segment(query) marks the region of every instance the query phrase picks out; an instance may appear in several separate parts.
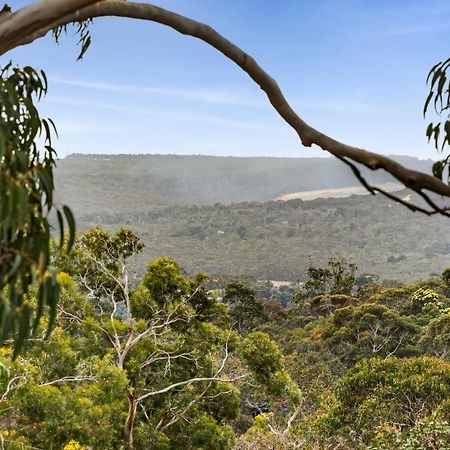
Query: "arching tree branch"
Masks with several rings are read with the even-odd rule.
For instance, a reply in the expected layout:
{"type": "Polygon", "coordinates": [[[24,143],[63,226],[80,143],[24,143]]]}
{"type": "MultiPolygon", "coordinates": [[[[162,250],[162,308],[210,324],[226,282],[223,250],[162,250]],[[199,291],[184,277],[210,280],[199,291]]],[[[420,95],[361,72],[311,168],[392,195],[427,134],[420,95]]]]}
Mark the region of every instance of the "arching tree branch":
{"type": "MultiPolygon", "coordinates": [[[[309,147],[315,144],[347,163],[351,161],[362,164],[372,170],[383,169],[409,188],[419,193],[433,209],[432,213],[448,215],[445,210],[437,206],[423,191],[426,190],[450,198],[450,187],[431,175],[408,169],[386,156],[342,143],[324,134],[310,126],[292,109],[275,80],[249,55],[209,26],[156,6],[149,4],[128,2],[123,0],[82,1],[70,0],[56,2],[51,0],[43,0],[32,5],[40,14],[42,26],[39,28],[33,27],[26,33],[20,32],[20,39],[4,39],[14,28],[13,18],[21,12],[22,23],[27,17],[27,11],[31,6],[14,14],[0,25],[0,55],[19,45],[29,43],[43,36],[53,28],[72,22],[105,16],[125,17],[156,22],[170,27],[183,34],[198,38],[218,50],[235,63],[255,81],[266,94],[271,104],[279,114],[297,133],[303,145],[309,147]],[[93,4],[75,12],[70,11],[67,15],[67,10],[71,10],[70,4],[93,4]],[[55,18],[54,3],[60,4],[59,15],[55,18]],[[53,8],[47,7],[52,4],[53,8]]],[[[372,193],[378,192],[393,198],[385,192],[375,187],[368,188],[368,183],[362,183],[372,193]]],[[[411,210],[426,212],[423,208],[412,205],[411,210]]]]}
{"type": "Polygon", "coordinates": [[[29,37],[44,29],[52,28],[52,24],[69,14],[76,20],[80,9],[98,2],[98,0],[40,0],[13,13],[6,4],[2,11],[3,13],[0,17],[0,55],[26,42],[29,37]]]}
{"type": "Polygon", "coordinates": [[[409,202],[395,195],[376,186],[371,185],[365,180],[357,166],[343,157],[338,156],[336,157],[350,167],[355,176],[365,189],[373,195],[376,195],[377,192],[383,195],[397,203],[401,204],[414,212],[420,212],[430,216],[433,215],[440,214],[450,218],[450,213],[448,212],[448,208],[442,208],[432,201],[429,196],[421,191],[417,193],[433,208],[430,210],[409,202]]]}

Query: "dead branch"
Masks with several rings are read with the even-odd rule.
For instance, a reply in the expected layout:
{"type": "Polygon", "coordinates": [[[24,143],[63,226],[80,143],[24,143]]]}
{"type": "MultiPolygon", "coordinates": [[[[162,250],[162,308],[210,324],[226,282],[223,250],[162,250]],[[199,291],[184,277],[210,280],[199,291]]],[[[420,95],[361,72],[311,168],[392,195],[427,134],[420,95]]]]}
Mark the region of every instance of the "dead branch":
{"type": "Polygon", "coordinates": [[[17,387],[19,383],[21,380],[26,378],[26,374],[21,374],[23,375],[16,376],[11,379],[8,383],[6,388],[5,391],[0,398],[0,402],[3,402],[6,398],[13,388],[17,387]]]}
{"type": "Polygon", "coordinates": [[[159,395],[170,391],[178,387],[190,384],[206,381],[214,381],[222,383],[229,383],[237,381],[247,376],[249,374],[243,374],[232,378],[224,379],[216,376],[210,377],[196,377],[186,380],[180,382],[174,383],[166,387],[159,390],[153,391],[148,391],[144,394],[139,397],[137,401],[142,401],[147,398],[153,396],[159,395]]]}
{"type": "Polygon", "coordinates": [[[78,382],[91,381],[95,381],[96,379],[95,377],[91,375],[83,376],[79,375],[81,376],[67,376],[40,384],[41,387],[46,386],[63,383],[70,382],[78,382]]]}

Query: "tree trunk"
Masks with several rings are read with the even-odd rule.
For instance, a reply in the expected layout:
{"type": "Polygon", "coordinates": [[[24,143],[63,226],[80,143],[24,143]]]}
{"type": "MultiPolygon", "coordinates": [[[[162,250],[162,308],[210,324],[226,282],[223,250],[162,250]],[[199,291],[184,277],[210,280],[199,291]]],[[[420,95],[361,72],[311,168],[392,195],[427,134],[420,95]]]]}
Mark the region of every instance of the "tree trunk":
{"type": "Polygon", "coordinates": [[[128,450],[133,448],[133,430],[136,416],[137,406],[138,403],[135,394],[134,388],[131,388],[128,394],[128,400],[129,406],[128,415],[125,424],[124,432],[125,446],[128,450]]]}

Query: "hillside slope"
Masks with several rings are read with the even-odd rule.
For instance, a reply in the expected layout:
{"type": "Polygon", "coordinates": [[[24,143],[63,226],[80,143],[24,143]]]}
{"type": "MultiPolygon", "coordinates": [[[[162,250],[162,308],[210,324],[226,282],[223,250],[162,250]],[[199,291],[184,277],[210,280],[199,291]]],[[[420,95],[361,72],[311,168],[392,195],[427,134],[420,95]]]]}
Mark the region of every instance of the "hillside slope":
{"type": "MultiPolygon", "coordinates": [[[[277,197],[291,192],[357,186],[357,181],[340,162],[332,159],[256,158],[224,158],[201,156],[77,156],[59,161],[56,180],[58,197],[73,207],[81,231],[97,224],[112,230],[124,225],[138,232],[146,244],[142,264],[159,255],[168,255],[177,259],[189,272],[204,271],[211,273],[240,273],[271,280],[295,280],[303,278],[309,264],[325,264],[330,256],[342,256],[357,263],[362,271],[378,273],[385,278],[405,281],[428,277],[432,272],[440,272],[450,264],[450,237],[448,233],[449,219],[424,216],[394,204],[383,197],[359,196],[311,200],[272,201],[277,197]]],[[[424,171],[432,162],[409,159],[403,163],[424,171]]],[[[382,175],[376,174],[373,180],[384,181],[382,175]]]]}
{"type": "MultiPolygon", "coordinates": [[[[154,155],[75,155],[59,160],[55,178],[58,201],[69,203],[77,214],[100,212],[113,212],[128,213],[174,205],[196,205],[250,201],[268,201],[293,192],[308,191],[358,186],[359,184],[347,166],[333,158],[271,158],[263,157],[247,158],[200,156],[154,155]]],[[[432,161],[420,161],[414,158],[397,157],[410,167],[420,170],[430,170],[432,161]]],[[[365,171],[371,181],[380,183],[392,180],[381,172],[369,174],[365,171]]]]}
{"type": "Polygon", "coordinates": [[[148,209],[135,214],[123,213],[108,214],[98,213],[78,216],[79,226],[83,229],[99,224],[112,231],[121,226],[130,227],[142,237],[146,245],[141,262],[144,263],[160,255],[167,255],[175,258],[190,272],[249,274],[261,279],[282,280],[303,280],[308,265],[325,265],[330,256],[340,256],[358,264],[360,271],[380,274],[383,278],[402,281],[426,278],[432,273],[439,273],[450,264],[450,251],[449,220],[442,217],[429,217],[409,210],[382,197],[355,195],[349,198],[260,202],[249,202],[226,205],[172,207],[160,210],[148,209]]]}

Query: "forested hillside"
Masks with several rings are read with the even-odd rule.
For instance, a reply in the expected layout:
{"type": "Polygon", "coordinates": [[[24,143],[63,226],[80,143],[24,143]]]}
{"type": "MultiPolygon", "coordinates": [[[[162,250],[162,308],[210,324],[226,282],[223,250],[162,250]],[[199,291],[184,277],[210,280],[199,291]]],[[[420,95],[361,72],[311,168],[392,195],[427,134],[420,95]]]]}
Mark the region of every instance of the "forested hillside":
{"type": "Polygon", "coordinates": [[[381,197],[361,196],[339,199],[319,199],[305,202],[297,200],[258,203],[250,202],[225,205],[172,207],[158,210],[146,209],[135,213],[109,214],[101,213],[78,215],[78,222],[81,230],[99,224],[112,231],[123,224],[138,232],[145,244],[143,258],[148,260],[163,254],[178,259],[190,273],[201,270],[211,273],[231,273],[248,274],[261,279],[284,280],[304,280],[306,268],[311,264],[323,264],[331,256],[342,256],[356,262],[362,271],[379,273],[383,278],[402,281],[428,277],[432,273],[438,273],[447,265],[450,252],[450,238],[448,234],[448,220],[441,217],[430,218],[410,211],[381,197]]]}
{"type": "MultiPolygon", "coordinates": [[[[283,308],[280,292],[267,282],[256,289],[239,279],[209,277],[202,272],[188,278],[176,260],[163,256],[141,266],[143,276],[133,277],[134,257],[143,249],[139,237],[126,228],[109,233],[97,227],[78,237],[72,253],[54,252],[61,292],[53,333],[44,340],[47,323],[42,323],[33,338],[26,341],[26,351],[12,360],[12,344],[7,342],[0,348],[1,436],[4,449],[118,450],[129,447],[138,450],[238,450],[395,449],[399,450],[448,449],[450,430],[450,337],[450,268],[431,279],[393,287],[376,281],[376,277],[362,276],[353,263],[331,258],[323,267],[311,267],[303,273],[306,283],[291,290],[291,300],[283,308]]],[[[31,296],[30,303],[35,308],[37,298],[31,296]]]]}
{"type": "MultiPolygon", "coordinates": [[[[429,218],[411,212],[383,198],[354,196],[350,198],[282,201],[268,201],[283,193],[311,189],[357,185],[357,180],[337,161],[332,159],[244,158],[222,158],[198,156],[75,156],[59,161],[57,176],[58,195],[73,207],[81,231],[98,224],[112,230],[124,224],[139,233],[145,243],[143,261],[165,254],[176,258],[190,274],[195,272],[248,274],[261,279],[286,280],[304,280],[306,268],[311,264],[322,264],[332,255],[343,256],[355,261],[363,271],[375,272],[388,279],[406,281],[424,277],[440,272],[447,263],[450,246],[447,221],[438,217],[429,218]]],[[[426,166],[430,163],[408,158],[411,165],[426,166]]]]}
{"type": "MultiPolygon", "coordinates": [[[[101,212],[135,213],[155,208],[176,205],[208,204],[250,201],[267,201],[292,192],[306,191],[354,186],[360,186],[350,169],[334,158],[280,158],[258,157],[246,158],[230,157],[164,155],[73,155],[58,161],[55,177],[57,198],[71,205],[78,214],[101,212]]],[[[431,160],[420,160],[408,157],[397,157],[396,159],[412,168],[429,172],[432,164],[431,160]]],[[[384,182],[393,180],[382,172],[369,173],[365,168],[362,172],[373,182],[384,182]]]]}

